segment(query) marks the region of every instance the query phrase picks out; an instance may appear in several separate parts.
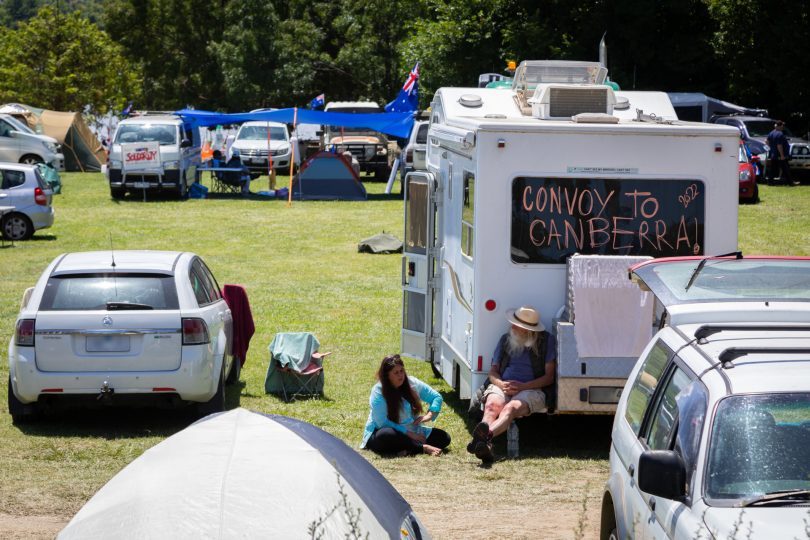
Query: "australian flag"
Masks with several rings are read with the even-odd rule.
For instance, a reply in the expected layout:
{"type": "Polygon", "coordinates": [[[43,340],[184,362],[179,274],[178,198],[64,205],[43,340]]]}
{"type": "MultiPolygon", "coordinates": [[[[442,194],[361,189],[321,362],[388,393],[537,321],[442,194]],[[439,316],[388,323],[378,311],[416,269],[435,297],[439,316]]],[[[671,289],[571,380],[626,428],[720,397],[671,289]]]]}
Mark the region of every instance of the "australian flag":
{"type": "Polygon", "coordinates": [[[317,109],[323,107],[325,102],[325,94],[322,93],[311,100],[309,105],[310,109],[317,109]]]}
{"type": "Polygon", "coordinates": [[[391,102],[386,104],[384,108],[386,112],[405,112],[416,111],[418,108],[418,90],[419,68],[419,63],[418,61],[410,72],[402,88],[396,98],[391,102]]]}

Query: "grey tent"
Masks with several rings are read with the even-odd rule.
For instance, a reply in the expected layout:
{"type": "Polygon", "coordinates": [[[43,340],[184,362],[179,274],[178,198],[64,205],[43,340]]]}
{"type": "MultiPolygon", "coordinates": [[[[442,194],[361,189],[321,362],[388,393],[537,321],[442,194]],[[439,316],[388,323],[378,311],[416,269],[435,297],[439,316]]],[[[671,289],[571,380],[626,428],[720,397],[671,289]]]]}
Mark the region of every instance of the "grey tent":
{"type": "Polygon", "coordinates": [[[298,173],[294,176],[292,184],[292,197],[302,200],[367,200],[366,190],[359,178],[358,174],[354,171],[351,164],[343,155],[325,151],[321,151],[307,159],[302,165],[298,173]]]}
{"type": "Polygon", "coordinates": [[[709,122],[712,117],[719,115],[742,114],[754,116],[767,116],[767,109],[748,108],[707,96],[701,93],[669,92],[668,96],[677,114],[679,120],[702,122],[709,122]]]}
{"type": "Polygon", "coordinates": [[[358,252],[371,253],[376,254],[401,253],[403,249],[403,242],[393,235],[384,232],[362,240],[358,245],[358,252]]]}
{"type": "Polygon", "coordinates": [[[118,473],[83,506],[57,537],[61,540],[79,538],[154,539],[318,538],[333,539],[359,537],[419,540],[430,536],[400,494],[370,463],[339,439],[308,423],[283,416],[259,414],[240,408],[208,416],[151,448],[118,473]]]}

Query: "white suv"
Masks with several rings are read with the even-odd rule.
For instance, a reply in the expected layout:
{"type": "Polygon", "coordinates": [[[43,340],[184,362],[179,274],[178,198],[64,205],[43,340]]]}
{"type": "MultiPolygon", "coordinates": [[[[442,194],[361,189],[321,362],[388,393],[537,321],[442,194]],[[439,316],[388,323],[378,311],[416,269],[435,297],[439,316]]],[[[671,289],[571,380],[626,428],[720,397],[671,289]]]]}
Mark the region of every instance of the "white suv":
{"type": "Polygon", "coordinates": [[[153,251],[107,251],[63,254],[57,257],[45,270],[35,286],[25,292],[8,352],[9,370],[8,407],[14,423],[35,417],[42,406],[67,401],[130,403],[138,398],[168,404],[195,403],[202,414],[224,410],[224,383],[238,380],[239,362],[234,362],[231,350],[233,325],[231,313],[210,270],[199,257],[192,253],[153,251]]]}
{"type": "Polygon", "coordinates": [[[272,159],[273,170],[282,174],[288,173],[292,151],[289,133],[285,124],[275,122],[251,121],[241,125],[229,150],[238,149],[243,164],[247,166],[253,179],[269,172],[268,156],[272,159]]]}
{"type": "Polygon", "coordinates": [[[632,277],[654,293],[661,306],[661,329],[647,346],[624,388],[614,421],[610,454],[610,475],[602,498],[601,539],[655,538],[660,539],[805,538],[810,502],[810,258],[746,258],[738,257],[658,259],[631,268],[632,277]]]}

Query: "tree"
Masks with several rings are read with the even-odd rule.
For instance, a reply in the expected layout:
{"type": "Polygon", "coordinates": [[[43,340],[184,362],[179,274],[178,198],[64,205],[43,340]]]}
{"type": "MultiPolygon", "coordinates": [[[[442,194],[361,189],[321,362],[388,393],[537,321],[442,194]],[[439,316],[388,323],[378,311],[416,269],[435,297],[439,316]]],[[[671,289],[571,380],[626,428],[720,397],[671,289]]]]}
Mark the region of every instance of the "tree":
{"type": "Polygon", "coordinates": [[[0,38],[0,102],[15,101],[51,109],[81,111],[88,105],[92,112],[103,113],[112,108],[121,108],[127,99],[137,99],[138,69],[125,61],[121,47],[113,42],[107,34],[77,13],[63,15],[45,6],[29,22],[21,23],[16,30],[4,29],[0,38]]]}

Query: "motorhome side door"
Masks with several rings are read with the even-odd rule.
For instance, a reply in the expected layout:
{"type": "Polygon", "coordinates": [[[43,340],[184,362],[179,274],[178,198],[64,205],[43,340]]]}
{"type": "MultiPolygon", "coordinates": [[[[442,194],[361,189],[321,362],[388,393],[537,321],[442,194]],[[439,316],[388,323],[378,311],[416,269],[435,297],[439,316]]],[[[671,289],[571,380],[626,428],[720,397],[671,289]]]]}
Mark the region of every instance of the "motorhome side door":
{"type": "Polygon", "coordinates": [[[433,253],[435,234],[435,211],[433,199],[435,188],[435,180],[433,174],[428,172],[415,172],[407,175],[405,183],[405,235],[402,262],[402,280],[403,296],[401,342],[402,352],[407,355],[426,360],[431,360],[431,349],[430,342],[432,338],[433,298],[431,287],[434,275],[433,253]]]}

